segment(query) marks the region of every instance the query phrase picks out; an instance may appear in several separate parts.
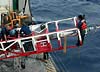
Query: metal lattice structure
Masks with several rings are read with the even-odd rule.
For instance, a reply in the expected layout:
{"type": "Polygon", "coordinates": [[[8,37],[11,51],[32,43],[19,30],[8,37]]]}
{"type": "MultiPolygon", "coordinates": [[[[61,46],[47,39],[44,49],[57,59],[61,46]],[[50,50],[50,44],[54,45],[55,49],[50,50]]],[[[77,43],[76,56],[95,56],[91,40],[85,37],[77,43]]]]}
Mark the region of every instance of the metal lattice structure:
{"type": "MultiPolygon", "coordinates": [[[[74,36],[78,36],[81,43],[82,43],[82,41],[79,29],[76,27],[77,23],[76,17],[74,17],[72,18],[65,19],[54,21],[48,22],[42,25],[45,25],[45,28],[39,32],[35,33],[37,31],[33,31],[31,36],[21,37],[20,38],[20,34],[18,38],[15,38],[7,40],[7,42],[5,41],[0,41],[0,60],[9,58],[13,58],[21,56],[27,56],[33,54],[37,54],[45,52],[50,52],[58,50],[62,50],[63,48],[62,44],[61,43],[61,38],[63,38],[65,36],[69,36],[75,33],[73,32],[75,32],[78,34],[74,36]],[[66,22],[70,20],[73,21],[74,26],[73,28],[63,29],[65,30],[60,30],[58,24],[62,21],[66,21],[66,22]],[[53,48],[51,44],[51,40],[53,39],[57,39],[58,44],[59,44],[58,48],[53,48]],[[48,25],[52,23],[54,23],[56,27],[56,31],[52,32],[49,32],[49,28],[48,25]]],[[[75,48],[76,46],[74,45],[72,46],[67,46],[67,48],[75,48]]]]}

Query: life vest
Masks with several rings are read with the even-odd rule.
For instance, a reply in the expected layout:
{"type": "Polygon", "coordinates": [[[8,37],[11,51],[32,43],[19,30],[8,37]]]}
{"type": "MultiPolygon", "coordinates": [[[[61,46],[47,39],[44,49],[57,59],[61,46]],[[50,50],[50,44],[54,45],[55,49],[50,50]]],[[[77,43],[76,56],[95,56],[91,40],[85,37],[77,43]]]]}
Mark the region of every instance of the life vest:
{"type": "Polygon", "coordinates": [[[82,22],[81,29],[84,30],[88,27],[87,26],[86,22],[82,22]]]}

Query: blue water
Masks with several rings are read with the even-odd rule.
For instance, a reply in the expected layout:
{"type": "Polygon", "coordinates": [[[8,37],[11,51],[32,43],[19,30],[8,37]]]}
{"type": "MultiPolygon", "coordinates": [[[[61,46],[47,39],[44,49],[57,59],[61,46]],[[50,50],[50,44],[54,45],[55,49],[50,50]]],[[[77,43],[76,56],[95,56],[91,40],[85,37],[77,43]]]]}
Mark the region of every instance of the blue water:
{"type": "MultiPolygon", "coordinates": [[[[80,14],[85,14],[86,16],[87,24],[89,25],[100,24],[100,0],[30,0],[30,7],[33,17],[34,15],[35,21],[46,22],[48,21],[61,19],[71,17],[76,16],[80,14]]],[[[85,42],[83,46],[79,48],[73,49],[68,49],[67,54],[63,54],[63,52],[61,51],[51,53],[51,57],[52,56],[57,68],[57,71],[60,72],[100,72],[100,30],[98,30],[95,32],[93,31],[89,32],[85,39],[85,42]]]]}

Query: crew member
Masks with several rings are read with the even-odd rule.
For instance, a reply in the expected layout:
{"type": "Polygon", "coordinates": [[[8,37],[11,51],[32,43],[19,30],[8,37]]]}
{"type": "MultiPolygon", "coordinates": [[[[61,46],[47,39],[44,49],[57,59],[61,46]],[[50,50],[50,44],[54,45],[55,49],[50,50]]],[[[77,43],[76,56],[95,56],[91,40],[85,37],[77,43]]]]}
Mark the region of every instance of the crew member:
{"type": "Polygon", "coordinates": [[[24,23],[23,24],[20,31],[21,36],[26,36],[31,35],[32,32],[31,31],[28,26],[24,23]]]}
{"type": "Polygon", "coordinates": [[[7,38],[8,32],[5,26],[2,26],[1,29],[1,36],[2,40],[8,41],[7,40],[7,38]]]}
{"type": "Polygon", "coordinates": [[[78,18],[79,22],[78,20],[78,25],[77,26],[80,31],[81,36],[82,40],[82,44],[80,44],[79,37],[78,38],[77,46],[81,46],[83,44],[85,35],[86,35],[87,25],[85,19],[85,15],[79,15],[78,18]]]}

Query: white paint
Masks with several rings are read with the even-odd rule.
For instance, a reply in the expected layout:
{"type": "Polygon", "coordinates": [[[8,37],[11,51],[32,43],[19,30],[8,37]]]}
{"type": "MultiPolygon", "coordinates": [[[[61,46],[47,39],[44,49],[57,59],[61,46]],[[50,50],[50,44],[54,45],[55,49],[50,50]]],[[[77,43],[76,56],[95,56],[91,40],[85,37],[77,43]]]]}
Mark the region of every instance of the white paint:
{"type": "Polygon", "coordinates": [[[3,13],[7,13],[9,11],[7,10],[12,10],[13,8],[12,4],[13,6],[12,1],[13,0],[0,0],[0,26],[1,24],[1,14],[3,13]]]}
{"type": "MultiPolygon", "coordinates": [[[[1,24],[1,12],[0,14],[0,26],[1,24]]],[[[1,31],[0,30],[0,32],[1,32],[1,31]]]]}
{"type": "Polygon", "coordinates": [[[13,5],[12,2],[13,4],[12,0],[0,0],[0,7],[6,7],[4,8],[12,10],[13,9],[13,5]]]}
{"type": "MultiPolygon", "coordinates": [[[[22,11],[24,7],[25,1],[26,0],[19,0],[19,11],[22,11]]],[[[27,0],[25,11],[25,14],[28,14],[30,16],[29,4],[29,0],[27,0]]]]}

